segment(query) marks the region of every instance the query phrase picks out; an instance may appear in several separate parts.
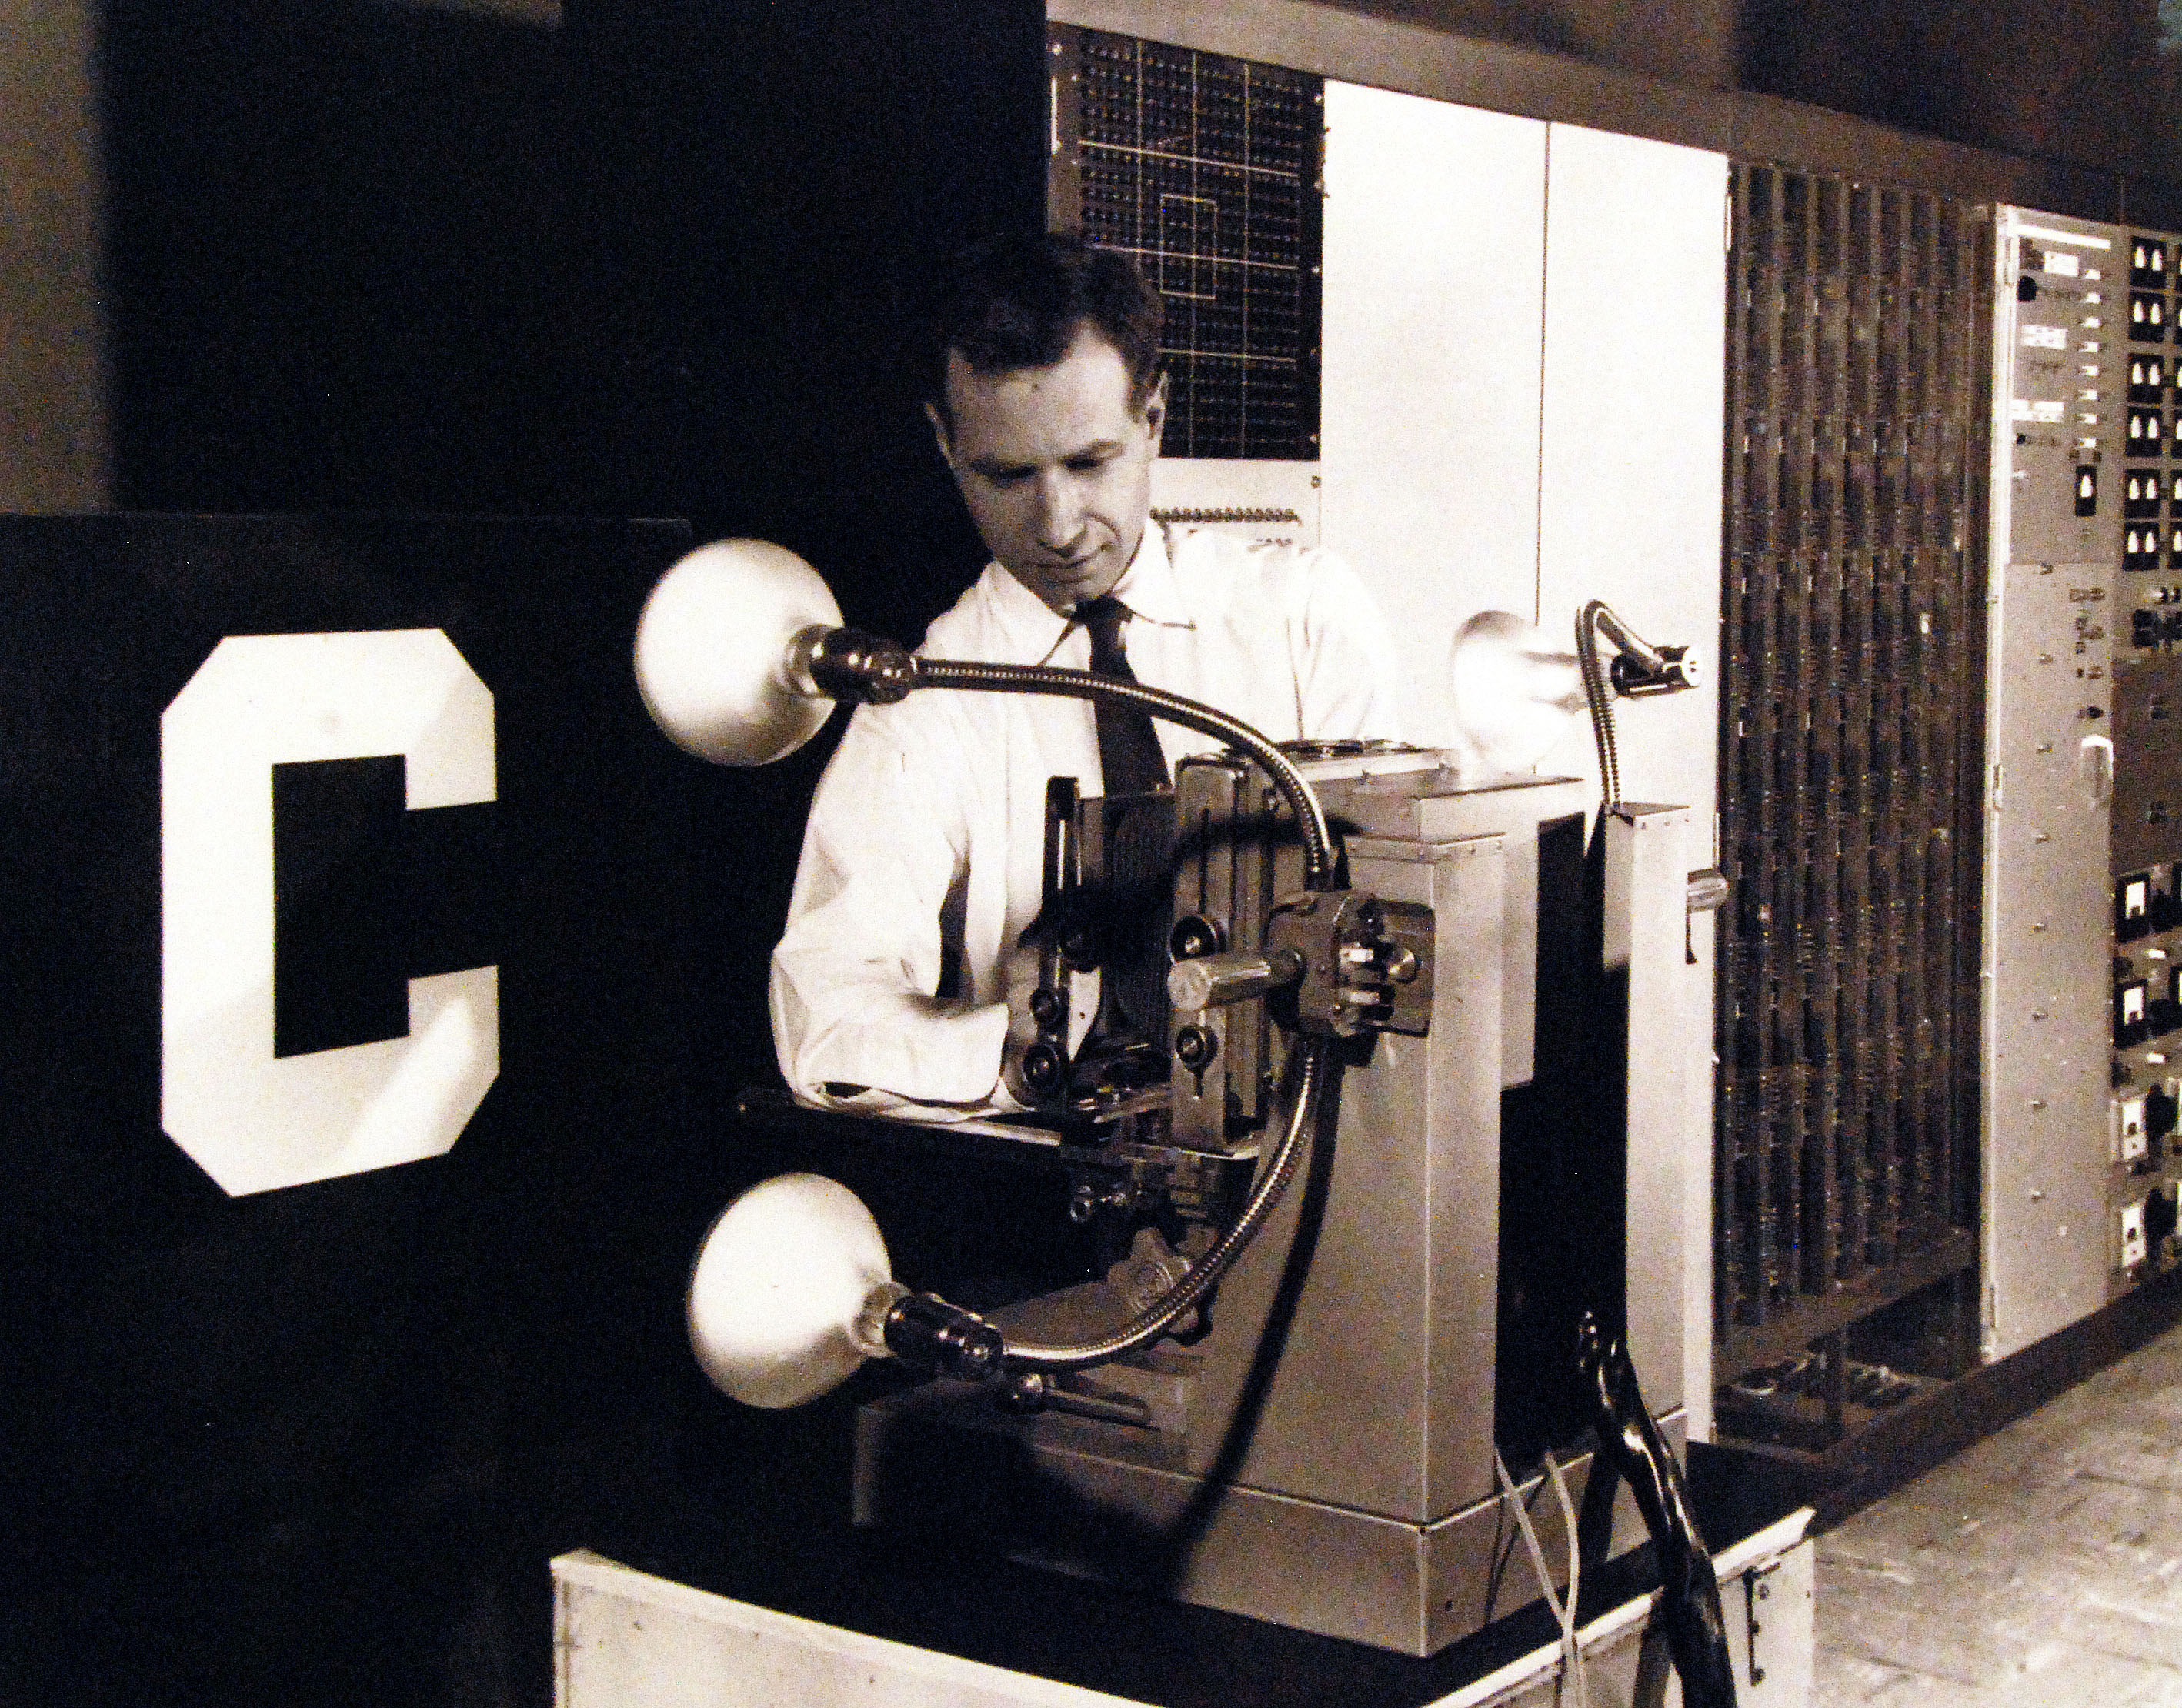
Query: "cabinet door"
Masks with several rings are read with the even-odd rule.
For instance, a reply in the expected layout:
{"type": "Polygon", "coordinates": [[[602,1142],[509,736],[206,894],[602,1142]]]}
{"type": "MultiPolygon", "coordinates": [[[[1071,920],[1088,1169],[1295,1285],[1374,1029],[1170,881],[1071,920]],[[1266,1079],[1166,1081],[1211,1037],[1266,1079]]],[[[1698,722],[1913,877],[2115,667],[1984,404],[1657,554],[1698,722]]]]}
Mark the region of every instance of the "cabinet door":
{"type": "MultiPolygon", "coordinates": [[[[1719,657],[1726,161],[1718,154],[1557,124],[1549,136],[1539,469],[1539,620],[1554,638],[1571,637],[1574,615],[1588,599],[1604,599],[1648,640],[1697,646],[1708,666],[1719,657]]],[[[1713,808],[1718,737],[1716,690],[1709,679],[1697,690],[1617,707],[1624,792],[1631,798],[1713,808]]],[[[1597,777],[1597,760],[1587,724],[1573,729],[1542,768],[1597,777]]],[[[1692,853],[1709,853],[1708,829],[1692,853]]]]}
{"type": "Polygon", "coordinates": [[[1547,126],[1542,123],[1374,89],[1329,81],[1326,92],[1324,330],[1321,405],[1321,541],[1354,563],[1381,602],[1394,630],[1405,677],[1407,735],[1425,745],[1453,746],[1456,737],[1446,685],[1448,648],[1464,620],[1482,608],[1535,613],[1547,126]]]}

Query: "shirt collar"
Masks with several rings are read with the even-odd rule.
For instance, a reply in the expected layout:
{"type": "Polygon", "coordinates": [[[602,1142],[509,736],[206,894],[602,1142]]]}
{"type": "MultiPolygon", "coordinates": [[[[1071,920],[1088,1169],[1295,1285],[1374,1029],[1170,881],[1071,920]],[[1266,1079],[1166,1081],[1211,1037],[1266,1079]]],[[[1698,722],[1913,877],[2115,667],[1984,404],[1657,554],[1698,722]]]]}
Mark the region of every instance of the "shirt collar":
{"type": "Polygon", "coordinates": [[[1066,632],[1066,619],[1058,615],[996,559],[988,566],[984,580],[1004,633],[1022,638],[1027,650],[1036,655],[1049,654],[1066,632]]]}
{"type": "MultiPolygon", "coordinates": [[[[1163,524],[1148,519],[1136,553],[1110,591],[1137,618],[1164,627],[1193,628],[1193,620],[1182,596],[1163,524]]],[[[991,565],[991,593],[1006,628],[1029,639],[1043,661],[1049,660],[1074,625],[1072,620],[1059,616],[1002,565],[991,565]]]]}
{"type": "Polygon", "coordinates": [[[1134,557],[1111,591],[1136,618],[1162,626],[1188,628],[1194,625],[1173,565],[1164,525],[1155,521],[1148,521],[1134,557]]]}

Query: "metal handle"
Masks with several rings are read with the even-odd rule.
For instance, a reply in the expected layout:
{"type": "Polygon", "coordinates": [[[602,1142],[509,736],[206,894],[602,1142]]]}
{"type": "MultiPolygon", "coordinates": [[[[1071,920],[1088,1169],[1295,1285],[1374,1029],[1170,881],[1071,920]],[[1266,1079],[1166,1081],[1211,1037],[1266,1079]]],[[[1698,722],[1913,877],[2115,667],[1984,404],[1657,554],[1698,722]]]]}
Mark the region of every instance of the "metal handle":
{"type": "Polygon", "coordinates": [[[1291,949],[1277,948],[1265,954],[1234,951],[1180,961],[1172,967],[1168,976],[1168,995],[1176,1009],[1188,1011],[1223,1006],[1299,983],[1305,969],[1302,957],[1291,949]]]}
{"type": "Polygon", "coordinates": [[[2081,737],[2079,761],[2080,772],[2088,785],[2091,808],[2097,809],[2108,806],[2112,796],[2114,767],[2114,750],[2113,739],[2100,733],[2081,737]]]}

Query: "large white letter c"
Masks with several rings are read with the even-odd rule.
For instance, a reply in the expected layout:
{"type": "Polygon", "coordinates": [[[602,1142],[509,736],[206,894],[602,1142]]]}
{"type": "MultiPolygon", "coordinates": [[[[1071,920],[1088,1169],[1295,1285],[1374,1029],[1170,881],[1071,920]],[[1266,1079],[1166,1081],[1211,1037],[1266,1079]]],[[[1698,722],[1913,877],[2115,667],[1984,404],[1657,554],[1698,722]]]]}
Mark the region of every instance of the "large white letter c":
{"type": "Polygon", "coordinates": [[[492,695],[440,630],[418,630],[231,637],[223,640],[162,715],[162,1118],[166,1133],[230,1195],[263,1191],[441,1155],[452,1146],[498,1073],[497,968],[488,967],[409,979],[409,1035],[285,1057],[275,1056],[273,766],[296,762],[404,755],[409,809],[489,801],[496,798],[492,695]]]}

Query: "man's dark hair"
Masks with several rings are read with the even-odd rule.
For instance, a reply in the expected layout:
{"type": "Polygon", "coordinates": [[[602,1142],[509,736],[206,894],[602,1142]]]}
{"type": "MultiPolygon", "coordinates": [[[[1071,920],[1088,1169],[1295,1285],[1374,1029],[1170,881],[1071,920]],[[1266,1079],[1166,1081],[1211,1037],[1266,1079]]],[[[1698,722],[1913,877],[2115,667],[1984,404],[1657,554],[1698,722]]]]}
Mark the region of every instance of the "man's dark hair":
{"type": "Polygon", "coordinates": [[[958,257],[941,296],[933,343],[932,396],[944,419],[946,414],[945,378],[950,352],[958,352],[972,370],[986,374],[1052,365],[1064,356],[1081,330],[1088,327],[1105,339],[1122,358],[1130,378],[1131,410],[1142,411],[1160,377],[1162,299],[1129,257],[1063,234],[1009,234],[977,244],[958,257]]]}

